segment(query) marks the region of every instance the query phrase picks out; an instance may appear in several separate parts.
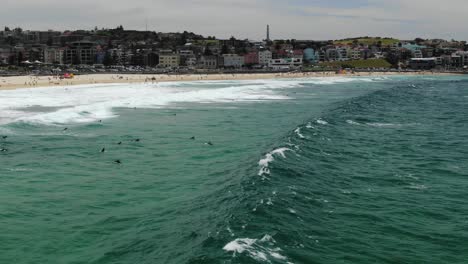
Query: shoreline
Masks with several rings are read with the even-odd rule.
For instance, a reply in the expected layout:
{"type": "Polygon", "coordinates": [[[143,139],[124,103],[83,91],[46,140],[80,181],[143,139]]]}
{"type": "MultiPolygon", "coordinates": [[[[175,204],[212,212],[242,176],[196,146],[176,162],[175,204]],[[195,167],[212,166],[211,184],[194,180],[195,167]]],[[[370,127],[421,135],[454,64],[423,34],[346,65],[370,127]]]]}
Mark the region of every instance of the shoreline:
{"type": "Polygon", "coordinates": [[[77,75],[72,79],[61,79],[56,76],[16,76],[0,77],[0,90],[9,90],[35,88],[56,87],[96,84],[139,83],[149,83],[190,81],[208,81],[241,80],[281,79],[292,78],[305,78],[314,77],[318,78],[329,77],[368,77],[373,76],[377,77],[382,76],[443,76],[460,75],[455,73],[422,71],[418,72],[357,72],[353,74],[338,74],[334,72],[301,72],[279,73],[264,73],[204,74],[170,75],[172,74],[131,74],[127,73],[105,74],[91,74],[77,75]]]}

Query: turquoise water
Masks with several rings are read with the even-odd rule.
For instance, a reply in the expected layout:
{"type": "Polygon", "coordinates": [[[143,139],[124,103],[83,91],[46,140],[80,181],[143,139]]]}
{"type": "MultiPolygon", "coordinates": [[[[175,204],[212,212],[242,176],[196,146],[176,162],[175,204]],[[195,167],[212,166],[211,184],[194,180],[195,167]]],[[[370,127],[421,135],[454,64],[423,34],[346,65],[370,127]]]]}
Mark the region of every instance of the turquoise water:
{"type": "Polygon", "coordinates": [[[442,77],[338,78],[182,83],[85,86],[72,88],[43,88],[0,92],[0,136],[0,148],[7,150],[0,153],[0,263],[276,263],[466,263],[468,258],[468,113],[468,77],[442,77]]]}

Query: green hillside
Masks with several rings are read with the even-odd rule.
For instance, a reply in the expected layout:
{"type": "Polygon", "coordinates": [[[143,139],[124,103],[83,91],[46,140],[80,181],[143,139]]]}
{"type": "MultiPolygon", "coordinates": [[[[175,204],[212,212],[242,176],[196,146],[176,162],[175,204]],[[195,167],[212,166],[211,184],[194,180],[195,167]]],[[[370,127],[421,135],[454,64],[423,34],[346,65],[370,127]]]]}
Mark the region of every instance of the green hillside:
{"type": "Polygon", "coordinates": [[[384,46],[392,45],[396,43],[401,42],[397,39],[389,38],[372,38],[368,37],[370,38],[365,38],[347,39],[334,41],[334,44],[337,45],[341,44],[342,45],[350,45],[357,41],[359,45],[360,44],[368,45],[377,44],[380,40],[384,46]]]}
{"type": "Polygon", "coordinates": [[[324,62],[319,64],[320,66],[334,68],[386,68],[390,68],[391,64],[385,60],[383,59],[369,59],[367,60],[352,60],[348,61],[332,62],[324,62]]]}

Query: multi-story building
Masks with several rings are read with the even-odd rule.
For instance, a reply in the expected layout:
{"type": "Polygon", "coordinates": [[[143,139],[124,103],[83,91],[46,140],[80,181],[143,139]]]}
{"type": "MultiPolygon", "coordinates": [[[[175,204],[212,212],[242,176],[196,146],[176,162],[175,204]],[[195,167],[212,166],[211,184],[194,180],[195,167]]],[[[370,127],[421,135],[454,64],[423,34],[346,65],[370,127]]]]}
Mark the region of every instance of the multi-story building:
{"type": "Polygon", "coordinates": [[[259,56],[257,52],[251,52],[244,55],[244,63],[247,65],[255,65],[259,64],[259,56]]]}
{"type": "Polygon", "coordinates": [[[336,48],[330,48],[325,51],[326,55],[326,59],[329,61],[334,61],[338,60],[338,53],[336,48]]]}
{"type": "Polygon", "coordinates": [[[303,66],[303,59],[301,58],[285,58],[281,59],[274,59],[270,60],[268,67],[271,68],[275,70],[282,70],[295,69],[299,68],[303,66]]]}
{"type": "Polygon", "coordinates": [[[216,56],[202,56],[200,60],[200,62],[199,67],[205,69],[216,69],[218,66],[218,57],[216,56]]]}
{"type": "Polygon", "coordinates": [[[52,40],[54,45],[61,45],[61,46],[65,45],[69,43],[78,42],[84,40],[84,36],[83,35],[79,35],[68,33],[58,36],[54,36],[52,40]]]}
{"type": "Polygon", "coordinates": [[[12,51],[12,48],[10,46],[6,46],[4,47],[0,47],[0,64],[8,64],[10,62],[10,58],[15,55],[14,54],[12,51]]]}
{"type": "Polygon", "coordinates": [[[44,60],[43,62],[47,64],[64,64],[64,48],[56,47],[48,47],[44,49],[44,60]]]}
{"type": "Polygon", "coordinates": [[[53,38],[61,35],[61,32],[49,30],[50,31],[27,31],[23,32],[23,39],[25,43],[45,44],[49,42],[53,42],[53,38]]]}
{"type": "Polygon", "coordinates": [[[313,48],[308,48],[304,50],[304,61],[310,64],[314,64],[318,62],[319,61],[319,57],[318,55],[313,48]]]}
{"type": "Polygon", "coordinates": [[[176,68],[180,66],[180,55],[178,54],[160,54],[159,57],[159,66],[167,68],[176,68]]]}
{"type": "Polygon", "coordinates": [[[402,45],[402,48],[406,49],[410,51],[411,51],[412,57],[413,58],[423,58],[423,54],[422,50],[428,47],[424,46],[423,46],[415,44],[408,44],[410,43],[402,45]]]}
{"type": "Polygon", "coordinates": [[[429,69],[434,69],[432,68],[436,67],[436,58],[412,58],[409,63],[410,68],[419,70],[424,69],[428,70],[429,69]]]}
{"type": "Polygon", "coordinates": [[[337,60],[341,61],[345,61],[349,60],[348,53],[348,49],[343,47],[338,47],[340,48],[336,48],[336,50],[337,60]]]}
{"type": "Polygon", "coordinates": [[[193,56],[194,54],[195,53],[191,50],[181,50],[180,49],[179,54],[181,57],[187,56],[187,57],[189,56],[193,56]]]}
{"type": "Polygon", "coordinates": [[[225,54],[223,55],[224,67],[227,68],[241,68],[245,65],[244,56],[242,56],[235,54],[225,54]]]}
{"type": "Polygon", "coordinates": [[[460,63],[459,67],[463,67],[468,66],[468,51],[458,51],[453,54],[452,55],[453,58],[455,56],[460,57],[460,63]]]}
{"type": "Polygon", "coordinates": [[[291,53],[291,56],[289,57],[295,58],[299,58],[303,59],[304,57],[304,50],[299,49],[295,49],[297,50],[293,50],[291,53]]]}
{"type": "Polygon", "coordinates": [[[188,67],[195,67],[197,64],[197,58],[193,55],[194,56],[189,56],[185,58],[185,65],[188,67]]]}
{"type": "Polygon", "coordinates": [[[46,45],[38,44],[31,44],[24,47],[28,50],[29,57],[28,55],[28,59],[32,61],[36,61],[43,62],[44,60],[44,51],[47,46],[46,45]]]}
{"type": "Polygon", "coordinates": [[[361,55],[361,50],[357,49],[353,49],[351,50],[350,51],[350,58],[354,60],[358,60],[362,58],[361,55]]]}
{"type": "Polygon", "coordinates": [[[95,64],[96,48],[93,42],[85,41],[79,41],[71,43],[68,47],[65,48],[64,53],[64,64],[71,64],[75,65],[82,64],[95,64]]]}
{"type": "Polygon", "coordinates": [[[265,66],[269,64],[269,62],[272,58],[272,52],[268,50],[263,50],[258,52],[258,61],[260,65],[264,65],[265,66]]]}

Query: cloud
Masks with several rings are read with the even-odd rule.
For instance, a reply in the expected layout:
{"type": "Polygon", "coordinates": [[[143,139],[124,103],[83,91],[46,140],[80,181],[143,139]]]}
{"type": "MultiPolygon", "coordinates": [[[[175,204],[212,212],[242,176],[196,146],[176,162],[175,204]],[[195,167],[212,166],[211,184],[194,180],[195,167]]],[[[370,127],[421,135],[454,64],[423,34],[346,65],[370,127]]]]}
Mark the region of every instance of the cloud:
{"type": "Polygon", "coordinates": [[[467,39],[468,33],[464,27],[465,12],[468,8],[468,0],[447,0],[443,2],[432,0],[394,0],[390,1],[378,0],[291,0],[287,1],[279,0],[143,0],[134,1],[112,0],[89,0],[71,1],[45,0],[18,0],[3,3],[0,12],[0,25],[13,27],[18,26],[29,29],[70,29],[102,27],[115,27],[121,24],[126,28],[137,29],[144,29],[147,20],[151,30],[167,32],[187,30],[206,35],[213,35],[224,38],[234,35],[241,38],[260,39],[264,38],[266,24],[270,24],[273,38],[318,39],[335,39],[347,37],[369,35],[405,38],[411,39],[417,37],[467,39]]]}

